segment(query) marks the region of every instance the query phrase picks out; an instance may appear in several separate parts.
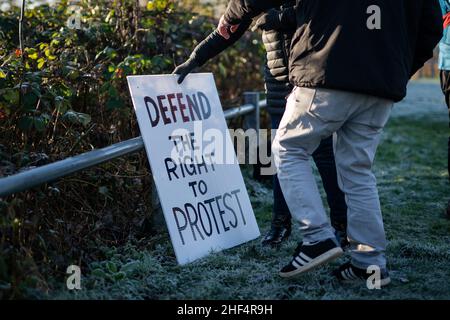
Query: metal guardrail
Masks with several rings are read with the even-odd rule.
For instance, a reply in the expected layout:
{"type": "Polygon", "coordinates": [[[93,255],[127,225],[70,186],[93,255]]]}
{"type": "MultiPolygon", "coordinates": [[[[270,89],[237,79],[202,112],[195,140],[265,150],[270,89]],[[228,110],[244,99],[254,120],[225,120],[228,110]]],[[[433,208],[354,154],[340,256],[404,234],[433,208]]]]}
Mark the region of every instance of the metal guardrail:
{"type": "MultiPolygon", "coordinates": [[[[123,156],[137,152],[144,149],[144,143],[142,137],[137,137],[107,147],[95,150],[42,166],[35,168],[10,176],[4,178],[0,178],[0,197],[5,197],[14,193],[20,192],[47,183],[52,182],[63,177],[123,156]]],[[[266,107],[266,100],[260,101],[258,92],[250,92],[245,95],[246,104],[235,108],[225,110],[224,115],[227,120],[246,115],[253,114],[253,123],[259,124],[259,109],[266,107]],[[258,104],[254,102],[259,100],[258,104]]]]}

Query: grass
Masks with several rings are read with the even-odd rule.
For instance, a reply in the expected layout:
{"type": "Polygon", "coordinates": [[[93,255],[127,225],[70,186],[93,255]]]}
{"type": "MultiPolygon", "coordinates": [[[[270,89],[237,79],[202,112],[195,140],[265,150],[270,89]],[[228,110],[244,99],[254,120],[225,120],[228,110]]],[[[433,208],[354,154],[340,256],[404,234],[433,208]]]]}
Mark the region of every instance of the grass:
{"type": "MultiPolygon", "coordinates": [[[[290,240],[278,249],[263,248],[258,240],[210,256],[183,267],[177,266],[167,233],[154,238],[145,239],[140,243],[118,248],[103,248],[108,259],[92,263],[87,270],[83,270],[82,290],[70,293],[65,287],[64,281],[53,281],[54,290],[44,297],[52,299],[450,299],[450,221],[444,216],[444,209],[450,194],[446,165],[447,119],[423,114],[421,116],[395,117],[389,122],[378,151],[375,167],[389,245],[387,253],[389,267],[393,281],[389,287],[381,290],[369,290],[363,285],[342,285],[329,276],[331,269],[343,262],[344,258],[298,278],[286,280],[277,275],[279,268],[287,262],[300,237],[299,231],[295,231],[290,240]]],[[[245,178],[262,234],[268,230],[271,216],[271,190],[265,186],[245,178]]]]}

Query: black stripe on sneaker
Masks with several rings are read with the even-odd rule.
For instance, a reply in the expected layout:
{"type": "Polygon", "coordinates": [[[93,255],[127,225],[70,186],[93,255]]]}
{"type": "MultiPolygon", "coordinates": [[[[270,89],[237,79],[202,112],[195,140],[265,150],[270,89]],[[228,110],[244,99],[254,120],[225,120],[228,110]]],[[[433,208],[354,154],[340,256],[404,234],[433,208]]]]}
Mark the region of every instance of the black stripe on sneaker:
{"type": "Polygon", "coordinates": [[[350,280],[354,280],[357,278],[352,274],[350,273],[351,269],[345,269],[344,272],[346,276],[347,279],[350,280]]]}
{"type": "Polygon", "coordinates": [[[341,277],[345,280],[349,280],[347,275],[345,271],[347,270],[343,270],[342,272],[341,270],[341,277]]]}
{"type": "Polygon", "coordinates": [[[348,271],[351,277],[356,280],[356,279],[360,279],[360,277],[355,274],[353,270],[353,268],[347,269],[350,271],[348,271]]]}
{"type": "Polygon", "coordinates": [[[308,262],[308,261],[304,259],[300,256],[296,256],[295,260],[302,265],[306,265],[308,262]]]}
{"type": "Polygon", "coordinates": [[[336,245],[335,240],[330,238],[313,244],[311,243],[303,243],[298,246],[290,263],[281,269],[280,276],[287,278],[306,272],[340,256],[342,253],[342,249],[336,245]]]}
{"type": "MultiPolygon", "coordinates": [[[[352,265],[350,262],[347,262],[339,267],[339,268],[333,271],[333,274],[340,280],[350,282],[354,282],[362,280],[366,280],[369,278],[369,274],[367,274],[366,270],[352,265]]],[[[381,280],[379,285],[384,286],[390,283],[390,279],[388,271],[385,269],[381,271],[381,280]]]]}
{"type": "Polygon", "coordinates": [[[291,263],[293,267],[297,269],[302,267],[304,265],[300,265],[299,262],[298,264],[294,258],[291,263]]]}
{"type": "Polygon", "coordinates": [[[306,255],[302,252],[299,254],[299,258],[300,257],[308,263],[312,261],[313,259],[310,257],[306,255]]]}

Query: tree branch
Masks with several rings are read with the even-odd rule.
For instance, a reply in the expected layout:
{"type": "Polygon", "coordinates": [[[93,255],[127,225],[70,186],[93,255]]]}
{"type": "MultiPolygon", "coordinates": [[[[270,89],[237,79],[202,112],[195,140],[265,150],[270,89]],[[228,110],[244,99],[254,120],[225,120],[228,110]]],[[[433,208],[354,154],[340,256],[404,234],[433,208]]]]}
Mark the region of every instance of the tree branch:
{"type": "Polygon", "coordinates": [[[26,1],[22,0],[21,11],[19,22],[19,48],[21,56],[22,66],[19,88],[19,110],[22,106],[23,97],[22,86],[23,83],[25,70],[24,71],[25,65],[24,46],[23,41],[24,43],[23,34],[23,26],[25,9],[26,1]]]}

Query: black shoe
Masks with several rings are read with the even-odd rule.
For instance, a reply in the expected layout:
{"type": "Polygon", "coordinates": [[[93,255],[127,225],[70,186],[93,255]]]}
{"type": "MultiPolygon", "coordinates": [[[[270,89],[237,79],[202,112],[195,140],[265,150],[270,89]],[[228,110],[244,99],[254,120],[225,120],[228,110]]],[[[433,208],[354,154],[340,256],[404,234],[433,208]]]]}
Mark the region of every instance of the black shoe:
{"type": "Polygon", "coordinates": [[[341,231],[335,230],[335,235],[336,239],[340,245],[343,250],[345,251],[345,249],[349,247],[350,244],[347,237],[347,233],[345,231],[341,231]]]}
{"type": "MultiPolygon", "coordinates": [[[[366,282],[374,273],[367,270],[359,268],[353,265],[349,262],[347,262],[339,267],[339,268],[333,271],[333,275],[339,280],[345,283],[366,282]]],[[[388,285],[391,281],[388,271],[385,269],[381,269],[380,272],[380,284],[379,282],[380,287],[388,285]]],[[[375,282],[374,285],[378,285],[375,282]]]]}
{"type": "Polygon", "coordinates": [[[334,259],[338,258],[343,252],[342,248],[336,245],[336,244],[331,238],[323,241],[312,243],[302,242],[297,248],[294,253],[293,258],[290,263],[281,269],[280,276],[285,278],[294,276],[303,273],[334,259]]]}
{"type": "Polygon", "coordinates": [[[289,225],[290,226],[276,227],[272,227],[271,229],[264,238],[262,242],[263,247],[264,246],[275,246],[280,244],[290,236],[291,232],[291,226],[289,225]]]}

